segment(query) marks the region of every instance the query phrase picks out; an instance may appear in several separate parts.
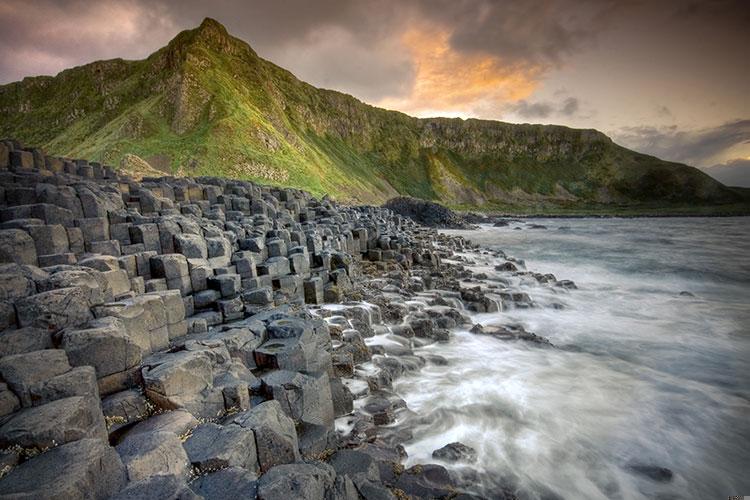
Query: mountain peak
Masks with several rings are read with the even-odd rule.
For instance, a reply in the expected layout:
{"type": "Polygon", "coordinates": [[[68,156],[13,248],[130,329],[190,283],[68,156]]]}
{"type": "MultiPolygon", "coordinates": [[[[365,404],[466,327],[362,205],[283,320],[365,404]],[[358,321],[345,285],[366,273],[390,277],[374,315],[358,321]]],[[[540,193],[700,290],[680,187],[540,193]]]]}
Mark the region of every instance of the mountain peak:
{"type": "Polygon", "coordinates": [[[229,36],[229,34],[225,27],[221,23],[214,19],[209,17],[205,17],[197,29],[198,33],[212,35],[229,36]]]}

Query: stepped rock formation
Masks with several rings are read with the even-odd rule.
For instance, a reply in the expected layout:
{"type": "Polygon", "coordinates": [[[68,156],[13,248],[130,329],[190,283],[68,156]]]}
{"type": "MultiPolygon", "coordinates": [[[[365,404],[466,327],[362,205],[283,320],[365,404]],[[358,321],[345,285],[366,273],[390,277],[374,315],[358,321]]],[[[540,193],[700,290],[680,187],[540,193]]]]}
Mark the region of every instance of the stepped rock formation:
{"type": "MultiPolygon", "coordinates": [[[[451,328],[472,326],[465,311],[488,312],[511,306],[530,307],[526,293],[488,292],[459,284],[474,279],[463,267],[441,261],[473,246],[461,238],[441,235],[385,208],[341,206],[302,191],[214,177],[145,177],[139,182],[99,163],[51,156],[13,141],[0,141],[0,173],[0,498],[245,498],[284,499],[432,498],[451,496],[472,484],[437,464],[402,468],[404,435],[387,430],[407,404],[390,390],[393,379],[428,362],[413,352],[415,346],[449,339],[451,328]]],[[[561,286],[552,275],[527,275],[540,283],[561,286]]]]}
{"type": "Polygon", "coordinates": [[[492,207],[548,204],[566,206],[599,204],[716,205],[746,202],[746,196],[723,185],[696,169],[627,150],[596,130],[578,130],[560,126],[520,125],[477,119],[419,119],[364,104],[350,96],[305,84],[287,71],[259,57],[246,43],[233,37],[217,22],[207,18],[198,28],[180,33],[165,47],[141,61],[108,60],[66,70],[54,77],[42,76],[0,86],[0,136],[14,137],[57,155],[84,157],[116,166],[128,155],[137,155],[154,168],[170,173],[225,176],[303,188],[317,195],[328,194],[341,201],[380,203],[399,194],[455,205],[492,207]]]}

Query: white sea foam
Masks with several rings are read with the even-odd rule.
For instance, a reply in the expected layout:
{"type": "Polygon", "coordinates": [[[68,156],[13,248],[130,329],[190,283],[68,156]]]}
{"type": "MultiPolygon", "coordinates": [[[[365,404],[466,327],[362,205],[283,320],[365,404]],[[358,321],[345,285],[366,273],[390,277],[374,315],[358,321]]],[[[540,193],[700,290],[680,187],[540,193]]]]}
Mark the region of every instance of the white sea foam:
{"type": "MultiPolygon", "coordinates": [[[[418,348],[417,353],[437,353],[449,360],[446,366],[430,366],[397,380],[395,388],[415,413],[399,424],[412,430],[415,438],[407,443],[408,464],[432,462],[431,451],[457,440],[477,449],[483,485],[477,492],[492,497],[493,483],[514,485],[522,498],[718,498],[750,492],[750,241],[747,218],[725,219],[543,220],[548,229],[487,228],[460,234],[523,259],[530,270],[574,280],[580,289],[569,292],[513,279],[513,283],[529,294],[540,307],[474,315],[473,320],[485,324],[521,324],[529,331],[548,338],[557,348],[549,349],[457,331],[449,343],[418,348]],[[665,467],[674,473],[672,481],[658,482],[632,470],[633,465],[665,467]],[[555,302],[565,306],[561,311],[548,306],[555,302]]],[[[477,262],[483,272],[494,273],[491,263],[477,262]]]]}

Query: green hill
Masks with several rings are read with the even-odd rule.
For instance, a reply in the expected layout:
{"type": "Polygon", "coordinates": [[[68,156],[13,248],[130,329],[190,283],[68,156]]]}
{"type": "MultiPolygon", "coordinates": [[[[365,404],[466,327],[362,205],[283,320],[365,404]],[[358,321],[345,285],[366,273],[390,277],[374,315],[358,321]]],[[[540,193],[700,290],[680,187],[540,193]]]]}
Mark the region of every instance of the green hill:
{"type": "Polygon", "coordinates": [[[0,134],[45,148],[48,153],[90,159],[116,165],[128,154],[136,154],[161,171],[191,175],[224,175],[304,188],[318,195],[326,193],[342,201],[380,202],[399,194],[440,201],[448,205],[492,208],[515,207],[597,207],[603,205],[684,206],[739,203],[745,196],[720,184],[696,169],[634,152],[617,145],[601,132],[556,126],[522,125],[475,119],[419,119],[364,104],[349,95],[313,87],[283,69],[259,57],[248,44],[229,35],[220,23],[207,18],[198,28],[178,34],[168,45],[141,61],[112,60],[96,62],[64,71],[54,77],[32,77],[0,87],[0,134]]]}

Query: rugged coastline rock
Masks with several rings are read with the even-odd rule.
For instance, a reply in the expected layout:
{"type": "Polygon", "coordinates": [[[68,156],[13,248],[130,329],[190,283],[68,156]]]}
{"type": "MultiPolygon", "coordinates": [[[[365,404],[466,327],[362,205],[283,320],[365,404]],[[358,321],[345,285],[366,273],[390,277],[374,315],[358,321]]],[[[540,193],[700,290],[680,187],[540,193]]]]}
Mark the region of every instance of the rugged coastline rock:
{"type": "Polygon", "coordinates": [[[429,227],[448,229],[471,229],[475,227],[464,218],[446,207],[436,203],[405,196],[389,199],[383,206],[404,217],[408,217],[422,225],[429,227]]]}
{"type": "MultiPolygon", "coordinates": [[[[219,178],[145,178],[137,182],[100,163],[50,157],[12,141],[1,142],[12,155],[0,159],[0,497],[69,498],[378,498],[448,498],[468,488],[449,469],[430,463],[403,469],[404,443],[410,432],[391,425],[410,412],[405,401],[392,391],[393,381],[430,363],[446,364],[438,355],[419,356],[418,347],[450,340],[453,330],[473,328],[468,311],[489,312],[534,305],[528,296],[503,285],[508,277],[525,278],[521,263],[479,276],[464,268],[462,252],[482,252],[489,259],[509,261],[502,252],[481,250],[464,239],[442,235],[386,208],[341,206],[300,191],[219,178]]],[[[553,276],[536,281],[568,291],[553,276]]],[[[541,341],[516,329],[510,337],[541,341]]]]}

